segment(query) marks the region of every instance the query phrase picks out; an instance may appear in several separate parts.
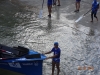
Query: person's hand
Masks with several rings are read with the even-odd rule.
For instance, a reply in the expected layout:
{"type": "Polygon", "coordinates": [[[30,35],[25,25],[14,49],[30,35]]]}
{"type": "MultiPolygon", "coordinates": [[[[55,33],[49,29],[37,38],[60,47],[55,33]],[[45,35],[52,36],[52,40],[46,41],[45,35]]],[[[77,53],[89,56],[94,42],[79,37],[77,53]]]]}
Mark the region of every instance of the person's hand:
{"type": "Polygon", "coordinates": [[[45,55],[45,53],[42,53],[42,55],[45,55]]]}
{"type": "Polygon", "coordinates": [[[50,57],[48,57],[44,60],[46,60],[50,59],[50,57]]]}
{"type": "Polygon", "coordinates": [[[43,51],[40,53],[43,55],[45,55],[45,52],[43,51]]]}

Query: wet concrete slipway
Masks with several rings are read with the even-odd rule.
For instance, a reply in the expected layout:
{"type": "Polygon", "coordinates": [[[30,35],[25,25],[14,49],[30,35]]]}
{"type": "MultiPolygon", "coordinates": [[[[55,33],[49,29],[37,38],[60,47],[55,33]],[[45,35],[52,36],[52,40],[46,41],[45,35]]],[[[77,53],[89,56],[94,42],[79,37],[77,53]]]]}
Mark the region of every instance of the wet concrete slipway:
{"type": "MultiPolygon", "coordinates": [[[[46,4],[47,0],[45,0],[44,7],[43,12],[44,10],[43,17],[44,18],[40,19],[38,18],[38,14],[41,8],[42,2],[42,0],[0,0],[0,43],[3,44],[10,46],[15,46],[19,45],[24,46],[42,53],[42,52],[46,52],[52,49],[53,45],[54,42],[57,41],[59,42],[59,45],[62,51],[61,54],[61,66],[60,64],[61,71],[60,75],[100,75],[100,21],[98,23],[95,19],[94,22],[95,23],[90,23],[90,13],[79,22],[80,23],[75,24],[74,21],[80,16],[85,13],[91,8],[91,4],[92,0],[82,0],[81,4],[81,8],[79,13],[75,13],[73,12],[75,9],[75,0],[61,0],[61,7],[55,6],[52,9],[52,18],[50,19],[48,19],[47,14],[48,16],[47,8],[46,4]],[[82,70],[78,70],[78,66],[82,66],[80,67],[84,69],[82,70]],[[92,71],[90,68],[89,70],[89,66],[93,68],[92,71]]],[[[43,75],[51,75],[51,60],[45,60],[43,64],[43,75]]],[[[100,20],[100,12],[100,11],[99,9],[98,16],[100,20]]],[[[56,71],[55,70],[55,75],[56,75],[56,71]]],[[[53,55],[51,54],[52,55],[47,55],[49,56],[53,55]]]]}

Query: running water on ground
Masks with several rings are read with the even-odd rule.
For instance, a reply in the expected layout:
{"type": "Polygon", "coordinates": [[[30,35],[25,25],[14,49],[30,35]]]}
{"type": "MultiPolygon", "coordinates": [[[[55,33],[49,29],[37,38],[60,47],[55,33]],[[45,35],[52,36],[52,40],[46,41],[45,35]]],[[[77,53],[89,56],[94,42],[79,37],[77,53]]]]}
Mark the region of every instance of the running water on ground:
{"type": "MultiPolygon", "coordinates": [[[[60,75],[100,75],[100,68],[99,66],[100,62],[99,57],[100,59],[100,45],[99,47],[100,41],[100,22],[98,22],[90,23],[90,13],[85,17],[77,24],[74,23],[75,20],[85,13],[91,8],[91,4],[92,0],[83,0],[81,3],[81,9],[79,13],[75,13],[73,12],[75,9],[75,1],[71,0],[61,0],[61,7],[55,6],[52,8],[52,18],[50,19],[47,17],[48,13],[47,11],[46,0],[45,1],[43,11],[44,11],[42,20],[38,18],[38,14],[42,7],[42,0],[0,0],[0,43],[3,44],[10,46],[16,46],[20,45],[37,51],[42,53],[51,50],[55,41],[58,41],[61,49],[62,50],[61,55],[61,61],[60,65],[61,71],[60,75]],[[81,70],[78,70],[78,68],[81,68],[81,70]],[[86,7],[87,5],[87,9],[86,7]]],[[[51,75],[51,59],[49,60],[45,60],[43,66],[43,75],[51,75]]],[[[100,13],[98,13],[98,16],[100,16],[100,13]]],[[[53,54],[51,54],[47,56],[51,56],[53,54]]]]}

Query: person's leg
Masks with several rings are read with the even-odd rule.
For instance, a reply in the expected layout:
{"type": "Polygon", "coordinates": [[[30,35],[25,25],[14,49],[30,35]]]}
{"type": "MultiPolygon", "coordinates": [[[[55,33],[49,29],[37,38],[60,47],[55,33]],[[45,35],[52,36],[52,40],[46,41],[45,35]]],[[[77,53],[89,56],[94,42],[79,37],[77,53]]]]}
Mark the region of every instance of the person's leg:
{"type": "Polygon", "coordinates": [[[57,73],[57,75],[59,75],[60,69],[60,63],[56,63],[57,73]]]}
{"type": "Polygon", "coordinates": [[[52,62],[52,75],[54,75],[55,66],[55,62],[53,60],[52,62]]]}
{"type": "Polygon", "coordinates": [[[94,14],[92,10],[91,15],[91,22],[93,22],[93,14],[94,14]]]}
{"type": "Polygon", "coordinates": [[[98,18],[97,15],[96,17],[97,13],[94,13],[94,16],[97,20],[98,22],[98,18]]]}
{"type": "Polygon", "coordinates": [[[77,11],[77,2],[75,3],[76,9],[77,11]]]}
{"type": "Polygon", "coordinates": [[[77,9],[79,12],[80,6],[80,2],[77,2],[77,9]]]}
{"type": "Polygon", "coordinates": [[[77,12],[78,10],[78,1],[76,1],[75,6],[76,6],[76,10],[73,12],[77,12]]]}
{"type": "Polygon", "coordinates": [[[49,13],[50,9],[50,5],[48,5],[48,12],[50,15],[50,11],[49,13]]]}
{"type": "Polygon", "coordinates": [[[80,6],[80,4],[81,0],[76,0],[75,7],[76,5],[76,10],[73,12],[79,12],[80,6]]]}
{"type": "Polygon", "coordinates": [[[56,5],[57,0],[53,0],[53,5],[56,5]]]}
{"type": "Polygon", "coordinates": [[[49,15],[47,16],[51,17],[52,7],[52,5],[48,5],[48,9],[49,15]]]}
{"type": "Polygon", "coordinates": [[[58,0],[58,6],[60,6],[60,0],[58,0]]]}

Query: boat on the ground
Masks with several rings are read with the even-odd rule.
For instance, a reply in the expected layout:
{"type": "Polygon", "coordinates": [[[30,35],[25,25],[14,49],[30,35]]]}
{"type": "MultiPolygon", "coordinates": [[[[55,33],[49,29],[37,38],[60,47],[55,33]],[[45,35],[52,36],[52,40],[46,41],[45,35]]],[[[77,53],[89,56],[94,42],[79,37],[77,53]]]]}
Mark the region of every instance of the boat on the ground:
{"type": "Polygon", "coordinates": [[[7,73],[12,73],[10,74],[9,75],[42,75],[42,68],[43,60],[46,59],[46,56],[43,55],[33,50],[31,50],[27,48],[21,46],[15,47],[10,47],[0,44],[0,70],[2,70],[2,72],[0,72],[0,75],[8,75],[7,73]]]}

